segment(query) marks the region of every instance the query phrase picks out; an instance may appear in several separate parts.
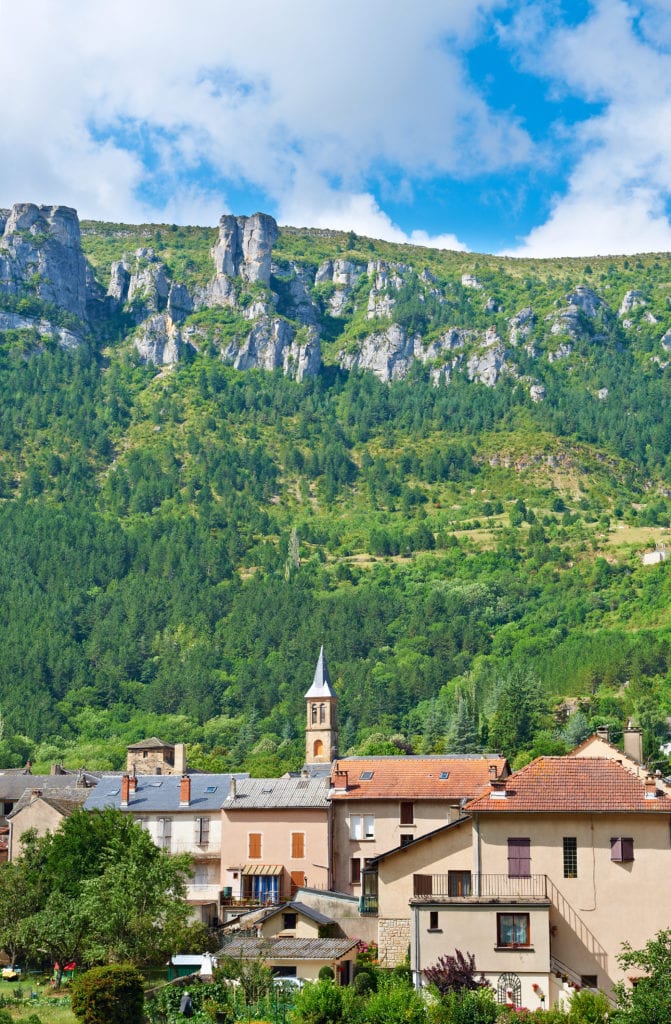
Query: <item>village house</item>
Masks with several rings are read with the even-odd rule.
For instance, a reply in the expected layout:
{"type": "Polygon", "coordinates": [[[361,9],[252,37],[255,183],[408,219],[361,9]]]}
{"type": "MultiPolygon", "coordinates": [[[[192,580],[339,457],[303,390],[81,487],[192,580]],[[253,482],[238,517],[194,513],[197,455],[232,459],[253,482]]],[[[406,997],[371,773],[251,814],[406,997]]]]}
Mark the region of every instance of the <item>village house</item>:
{"type": "Polygon", "coordinates": [[[99,780],[99,775],[85,770],[69,771],[55,764],[50,774],[33,775],[29,766],[19,771],[7,770],[0,772],[0,805],[4,813],[0,817],[0,861],[14,859],[21,854],[21,836],[29,830],[33,830],[40,836],[56,830],[62,821],[77,807],[82,806],[99,780]]]}
{"type": "Polygon", "coordinates": [[[440,831],[430,845],[401,852],[379,868],[380,901],[388,900],[394,873],[407,894],[408,880],[412,880],[411,962],[418,985],[426,968],[457,948],[475,954],[477,967],[493,985],[499,999],[531,1007],[553,1004],[574,987],[597,987],[612,995],[614,984],[624,978],[617,959],[625,939],[638,948],[667,924],[671,884],[664,869],[670,845],[671,799],[650,776],[643,782],[615,759],[590,757],[541,757],[506,779],[492,779],[487,792],[465,805],[470,820],[440,831]]]}
{"type": "Polygon", "coordinates": [[[331,837],[328,779],[305,777],[233,780],[222,808],[222,829],[226,840],[221,850],[225,900],[233,908],[267,903],[276,904],[292,897],[298,888],[306,886],[327,890],[330,885],[331,837]]]}
{"type": "Polygon", "coordinates": [[[111,807],[130,814],[151,836],[157,846],[169,853],[189,853],[193,859],[194,875],[187,885],[187,899],[194,909],[194,917],[209,926],[219,924],[222,911],[222,888],[221,869],[222,847],[222,806],[229,794],[231,785],[249,777],[244,773],[233,774],[155,775],[121,775],[103,777],[84,805],[86,811],[111,807]]]}

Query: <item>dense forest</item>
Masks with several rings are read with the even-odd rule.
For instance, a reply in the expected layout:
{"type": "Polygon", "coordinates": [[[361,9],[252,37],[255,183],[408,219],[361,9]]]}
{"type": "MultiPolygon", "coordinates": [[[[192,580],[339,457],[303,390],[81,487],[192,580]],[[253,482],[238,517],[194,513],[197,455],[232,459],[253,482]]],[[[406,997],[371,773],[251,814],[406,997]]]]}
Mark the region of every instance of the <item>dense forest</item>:
{"type": "MultiPolygon", "coordinates": [[[[518,349],[515,372],[491,386],[460,373],[437,385],[430,366],[417,361],[403,380],[383,381],[365,369],[344,369],[336,356],[371,329],[353,294],[346,319],[323,312],[321,371],[298,382],[277,371],[235,370],[218,359],[218,345],[240,329],[240,313],[227,308],[194,312],[188,319],[209,341],[168,369],[142,362],[128,340],[132,326],[126,309],[90,328],[85,344],[68,349],[23,329],[0,331],[0,763],[112,768],[121,765],[126,745],[150,735],[188,743],[193,766],[271,774],[301,765],[303,753],[304,700],[322,643],[340,700],[341,752],[457,752],[500,749],[519,765],[538,753],[562,753],[606,721],[616,736],[628,718],[643,729],[646,753],[658,766],[671,710],[671,608],[668,564],[644,565],[640,556],[671,537],[671,373],[658,342],[670,317],[671,261],[667,256],[531,262],[412,249],[335,233],[284,230],[276,243],[273,288],[282,304],[282,260],[313,266],[336,255],[423,263],[437,281],[455,279],[449,302],[427,299],[413,270],[395,294],[394,321],[430,339],[448,325],[487,328],[531,301],[544,317],[578,284],[621,297],[628,288],[646,292],[648,320],[636,309],[629,329],[615,316],[574,334],[571,359],[542,359],[518,349]],[[544,385],[543,401],[531,397],[524,369],[544,385]],[[465,271],[478,275],[482,293],[458,284],[465,271]],[[482,311],[483,296],[496,296],[489,321],[482,311]]],[[[149,239],[170,270],[191,285],[205,275],[212,230],[83,224],[82,244],[92,269],[105,287],[111,262],[149,239]]],[[[3,308],[29,312],[32,299],[3,297],[3,308]]],[[[316,284],[313,297],[326,308],[331,286],[316,284]]]]}

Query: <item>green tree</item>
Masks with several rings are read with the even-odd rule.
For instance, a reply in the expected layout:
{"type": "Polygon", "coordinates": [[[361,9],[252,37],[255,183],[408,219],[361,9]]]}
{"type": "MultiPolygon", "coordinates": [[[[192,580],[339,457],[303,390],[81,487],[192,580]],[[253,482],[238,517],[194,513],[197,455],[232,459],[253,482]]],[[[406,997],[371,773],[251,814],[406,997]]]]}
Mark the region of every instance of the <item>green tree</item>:
{"type": "Polygon", "coordinates": [[[547,705],[543,698],[539,682],[534,673],[525,668],[517,667],[512,670],[499,686],[496,701],[496,708],[489,725],[489,743],[492,749],[500,751],[510,757],[531,744],[535,733],[544,726],[547,715],[547,705]]]}
{"type": "Polygon", "coordinates": [[[671,930],[662,930],[642,948],[636,951],[626,942],[623,947],[623,951],[618,958],[621,967],[629,972],[632,968],[643,973],[633,988],[622,983],[617,986],[617,1011],[614,1018],[618,1024],[667,1024],[671,1017],[671,930]]]}

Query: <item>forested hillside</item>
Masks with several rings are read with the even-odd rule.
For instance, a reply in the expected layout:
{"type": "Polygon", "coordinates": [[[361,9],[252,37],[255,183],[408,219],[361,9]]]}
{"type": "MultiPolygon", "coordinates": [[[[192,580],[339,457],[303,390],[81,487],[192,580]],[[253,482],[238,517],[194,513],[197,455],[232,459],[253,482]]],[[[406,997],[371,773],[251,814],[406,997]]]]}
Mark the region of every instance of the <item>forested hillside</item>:
{"type": "Polygon", "coordinates": [[[81,236],[83,299],[63,304],[41,264],[12,278],[22,245],[39,246],[46,230],[16,227],[0,258],[0,660],[1,762],[117,767],[128,744],[149,735],[188,743],[191,763],[217,770],[237,767],[268,775],[303,762],[304,701],[322,642],[340,699],[341,749],[377,752],[500,749],[512,758],[565,751],[600,722],[641,724],[650,755],[666,737],[671,704],[671,635],[668,564],[644,566],[640,556],[671,537],[670,262],[668,255],[531,262],[390,245],[334,232],[279,229],[265,285],[222,259],[212,285],[216,230],[83,223],[81,236]],[[269,372],[261,354],[285,332],[284,358],[269,372]]]}

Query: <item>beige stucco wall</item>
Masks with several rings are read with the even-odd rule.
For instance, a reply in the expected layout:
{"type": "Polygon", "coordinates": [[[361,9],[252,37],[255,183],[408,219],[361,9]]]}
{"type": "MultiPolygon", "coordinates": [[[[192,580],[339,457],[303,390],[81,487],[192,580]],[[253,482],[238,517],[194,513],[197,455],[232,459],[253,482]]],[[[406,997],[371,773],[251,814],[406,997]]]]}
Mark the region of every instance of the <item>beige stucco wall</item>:
{"type": "Polygon", "coordinates": [[[466,819],[459,825],[417,844],[411,844],[392,856],[379,862],[378,869],[378,919],[410,919],[409,902],[413,895],[413,874],[447,874],[448,870],[472,870],[472,835],[470,819],[466,819]]]}
{"type": "Polygon", "coordinates": [[[548,997],[550,948],[549,907],[531,903],[518,902],[511,904],[501,901],[495,905],[467,903],[459,904],[421,904],[413,914],[411,942],[411,965],[416,969],[418,965],[423,969],[434,964],[443,955],[454,955],[456,949],[474,954],[477,972],[483,972],[496,991],[499,977],[504,974],[516,974],[522,985],[522,1004],[532,1009],[541,1005],[533,990],[534,982],[548,997]],[[506,912],[529,913],[531,949],[497,949],[497,914],[506,912]],[[430,911],[438,912],[438,930],[429,929],[430,911]]]}
{"type": "Polygon", "coordinates": [[[483,873],[507,874],[507,838],[528,837],[531,841],[531,873],[549,875],[548,895],[553,903],[549,923],[552,930],[552,955],[578,975],[597,974],[599,987],[607,990],[623,976],[616,959],[625,940],[638,949],[659,930],[668,927],[671,917],[671,877],[667,869],[671,854],[668,815],[627,814],[563,815],[538,814],[525,816],[509,815],[479,815],[479,834],[483,873]],[[563,878],[563,836],[577,838],[578,878],[563,878]],[[629,863],[611,862],[611,837],[631,837],[634,841],[634,861],[629,863]]]}
{"type": "Polygon", "coordinates": [[[378,942],[378,921],[376,917],[361,916],[358,909],[358,899],[334,895],[324,892],[309,890],[299,890],[295,895],[295,899],[331,918],[339,925],[344,935],[368,942],[378,942]]]}
{"type": "Polygon", "coordinates": [[[283,865],[284,869],[280,887],[280,896],[290,898],[290,872],[301,872],[304,884],[316,888],[329,888],[329,856],[328,809],[294,809],[280,810],[254,809],[222,810],[222,876],[225,885],[232,885],[236,897],[235,889],[241,878],[233,879],[231,869],[250,863],[283,865]],[[292,858],[291,836],[292,832],[303,832],[305,836],[304,858],[292,858]],[[249,833],[260,833],[262,837],[261,857],[250,862],[248,841],[249,833]]]}
{"type": "Polygon", "coordinates": [[[48,832],[52,833],[57,830],[63,820],[63,815],[50,805],[38,797],[15,814],[11,819],[11,838],[9,860],[15,860],[21,853],[21,836],[29,830],[34,829],[38,836],[44,835],[48,832]]]}
{"type": "Polygon", "coordinates": [[[352,800],[337,797],[333,802],[334,828],[334,886],[339,892],[360,894],[360,886],[351,882],[350,867],[351,859],[357,857],[362,860],[374,858],[401,845],[401,835],[412,835],[416,838],[456,819],[459,814],[457,802],[444,800],[414,800],[414,821],[412,825],[400,825],[400,811],[401,799],[395,800],[352,800]],[[373,815],[375,819],[375,837],[369,840],[354,840],[350,838],[350,821],[352,815],[373,815]]]}
{"type": "Polygon", "coordinates": [[[270,938],[281,933],[287,936],[299,938],[319,938],[319,927],[317,923],[297,913],[296,928],[288,930],[283,927],[283,914],[279,912],[261,925],[261,932],[264,938],[270,938]]]}

